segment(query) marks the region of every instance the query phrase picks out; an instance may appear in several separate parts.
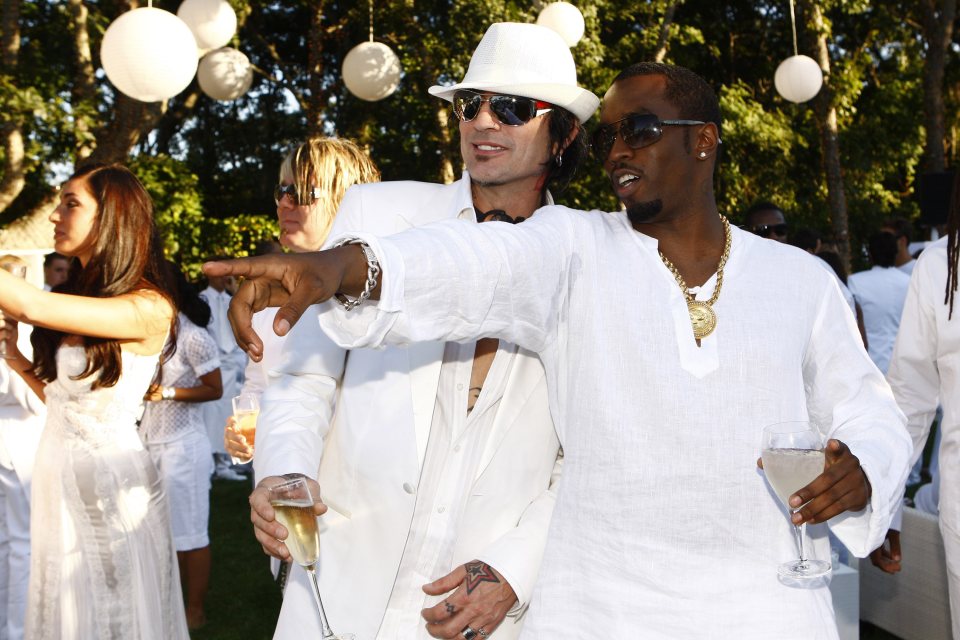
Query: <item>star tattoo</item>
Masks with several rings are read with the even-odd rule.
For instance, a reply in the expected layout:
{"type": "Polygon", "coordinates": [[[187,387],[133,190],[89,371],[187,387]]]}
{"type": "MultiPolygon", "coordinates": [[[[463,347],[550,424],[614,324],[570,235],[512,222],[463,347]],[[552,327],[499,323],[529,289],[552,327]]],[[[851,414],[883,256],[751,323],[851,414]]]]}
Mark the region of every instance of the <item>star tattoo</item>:
{"type": "Polygon", "coordinates": [[[465,564],[466,574],[466,578],[467,594],[470,595],[474,589],[478,587],[480,583],[485,582],[499,583],[500,580],[489,565],[480,561],[473,561],[465,564]]]}

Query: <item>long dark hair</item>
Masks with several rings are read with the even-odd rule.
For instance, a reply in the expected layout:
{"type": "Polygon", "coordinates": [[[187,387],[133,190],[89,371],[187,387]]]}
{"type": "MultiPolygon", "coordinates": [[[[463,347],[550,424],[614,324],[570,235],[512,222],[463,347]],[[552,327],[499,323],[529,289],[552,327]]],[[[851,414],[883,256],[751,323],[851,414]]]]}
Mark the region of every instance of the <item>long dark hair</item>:
{"type": "Polygon", "coordinates": [[[207,303],[196,291],[186,278],[183,272],[175,263],[168,261],[168,265],[176,284],[179,301],[179,311],[185,315],[192,323],[202,328],[206,328],[210,321],[211,315],[211,309],[207,303]]]}
{"type": "MultiPolygon", "coordinates": [[[[144,187],[132,172],[122,166],[89,165],[74,173],[69,180],[82,179],[98,204],[95,232],[97,236],[93,254],[85,268],[78,261],[73,259],[67,281],[56,287],[58,293],[99,298],[115,297],[135,291],[154,291],[170,302],[176,312],[178,294],[164,259],[162,242],[153,217],[153,204],[144,187]]],[[[75,378],[82,379],[100,373],[92,388],[115,386],[122,375],[121,347],[116,339],[83,336],[88,363],[85,371],[75,378]]],[[[31,335],[35,358],[33,372],[41,380],[52,383],[57,377],[56,353],[67,334],[56,330],[37,327],[31,335]]],[[[175,334],[177,317],[173,314],[170,332],[175,334]]],[[[174,334],[168,343],[176,344],[174,334]]]]}
{"type": "Polygon", "coordinates": [[[565,192],[571,182],[582,166],[589,150],[586,131],[582,125],[572,113],[560,107],[553,106],[553,111],[549,114],[548,131],[551,154],[544,166],[547,172],[545,187],[550,188],[552,193],[556,195],[565,192]],[[575,129],[577,134],[572,142],[564,149],[567,139],[575,129]],[[561,164],[556,164],[559,156],[561,164]],[[555,147],[556,152],[552,151],[555,147]]]}
{"type": "Polygon", "coordinates": [[[945,297],[945,304],[949,305],[948,320],[952,319],[955,293],[958,287],[958,257],[960,257],[960,169],[955,175],[952,191],[950,207],[947,222],[948,247],[947,254],[948,270],[945,297]]]}

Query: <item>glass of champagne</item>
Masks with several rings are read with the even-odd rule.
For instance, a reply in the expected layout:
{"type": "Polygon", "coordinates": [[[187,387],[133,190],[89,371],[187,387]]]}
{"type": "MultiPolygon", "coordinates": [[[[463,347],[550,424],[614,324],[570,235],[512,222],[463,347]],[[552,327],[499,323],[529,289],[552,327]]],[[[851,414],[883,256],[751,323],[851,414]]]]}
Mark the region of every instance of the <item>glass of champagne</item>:
{"type": "MultiPolygon", "coordinates": [[[[3,269],[9,272],[16,277],[23,279],[26,278],[27,267],[24,265],[8,262],[1,265],[3,269]]],[[[7,355],[6,341],[0,341],[0,358],[11,360],[13,357],[7,355]]],[[[0,316],[2,316],[2,312],[0,312],[0,316]]]]}
{"type": "MultiPolygon", "coordinates": [[[[809,484],[825,471],[824,447],[818,426],[809,422],[786,422],[771,425],[763,429],[761,452],[763,469],[770,484],[791,516],[802,507],[794,508],[789,505],[789,500],[792,495],[809,484]]],[[[781,564],[778,568],[780,576],[796,578],[812,578],[824,575],[831,570],[831,562],[805,558],[803,544],[803,529],[799,525],[794,525],[800,559],[781,564]]]]}
{"type": "Polygon", "coordinates": [[[238,423],[237,430],[245,439],[247,444],[252,447],[255,441],[255,433],[258,415],[260,410],[258,398],[255,394],[244,394],[233,398],[232,403],[233,403],[234,415],[238,423]]]}
{"type": "Polygon", "coordinates": [[[306,479],[299,477],[268,488],[269,498],[276,515],[276,520],[286,528],[288,533],[285,543],[295,561],[306,570],[311,580],[321,623],[323,640],[356,640],[352,634],[337,635],[332,632],[328,623],[322,603],[315,570],[319,559],[320,545],[318,524],[313,505],[320,497],[312,495],[306,479]]]}

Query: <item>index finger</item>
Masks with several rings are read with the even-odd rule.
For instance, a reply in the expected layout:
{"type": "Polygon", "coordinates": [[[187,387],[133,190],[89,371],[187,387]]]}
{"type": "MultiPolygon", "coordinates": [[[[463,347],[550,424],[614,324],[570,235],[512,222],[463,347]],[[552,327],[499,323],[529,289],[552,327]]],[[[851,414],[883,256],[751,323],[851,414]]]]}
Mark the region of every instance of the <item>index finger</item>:
{"type": "Polygon", "coordinates": [[[228,276],[252,278],[266,277],[274,277],[278,279],[283,275],[284,266],[275,254],[274,256],[258,256],[206,262],[202,266],[202,271],[209,276],[228,276]]]}

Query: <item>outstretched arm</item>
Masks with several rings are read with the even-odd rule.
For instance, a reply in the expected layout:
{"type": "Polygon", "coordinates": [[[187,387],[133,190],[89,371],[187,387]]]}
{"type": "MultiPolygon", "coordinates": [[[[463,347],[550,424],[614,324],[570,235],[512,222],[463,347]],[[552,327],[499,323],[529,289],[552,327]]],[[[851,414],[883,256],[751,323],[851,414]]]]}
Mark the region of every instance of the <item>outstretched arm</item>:
{"type": "MultiPolygon", "coordinates": [[[[410,230],[382,239],[364,233],[350,234],[369,243],[383,268],[371,298],[381,300],[376,306],[366,304],[351,313],[331,304],[321,321],[326,332],[345,348],[374,347],[389,343],[404,345],[427,340],[469,341],[482,337],[499,337],[539,352],[556,324],[556,316],[564,300],[565,285],[574,251],[574,213],[559,207],[547,207],[519,226],[496,223],[480,225],[460,220],[450,220],[410,230]]],[[[359,246],[350,246],[312,254],[264,256],[204,265],[204,271],[212,275],[233,274],[248,278],[231,303],[231,319],[238,342],[257,360],[263,345],[250,326],[251,314],[268,306],[281,306],[273,326],[278,335],[284,335],[309,305],[324,302],[337,293],[359,296],[367,282],[367,262],[359,246]]]]}
{"type": "Polygon", "coordinates": [[[170,327],[173,309],[169,302],[157,293],[149,291],[134,292],[114,297],[100,298],[44,292],[0,269],[0,310],[12,319],[32,325],[56,330],[69,334],[114,339],[127,342],[150,343],[156,342],[159,350],[170,327]]]}

